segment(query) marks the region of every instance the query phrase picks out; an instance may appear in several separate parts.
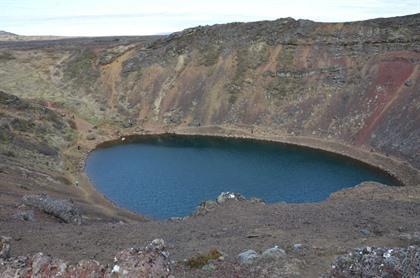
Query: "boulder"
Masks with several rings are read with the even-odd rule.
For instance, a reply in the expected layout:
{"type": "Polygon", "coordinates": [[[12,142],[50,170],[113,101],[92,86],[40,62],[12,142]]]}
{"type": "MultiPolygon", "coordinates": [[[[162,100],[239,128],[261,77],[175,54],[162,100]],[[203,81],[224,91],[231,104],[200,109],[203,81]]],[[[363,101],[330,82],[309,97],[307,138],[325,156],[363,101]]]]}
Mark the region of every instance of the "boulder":
{"type": "Polygon", "coordinates": [[[366,236],[368,236],[370,233],[371,232],[367,229],[362,229],[361,228],[360,233],[366,236]]]}
{"type": "Polygon", "coordinates": [[[301,252],[303,248],[303,244],[297,243],[298,244],[293,244],[292,248],[293,252],[297,253],[301,252]]]}
{"type": "Polygon", "coordinates": [[[256,260],[259,256],[256,251],[252,250],[248,250],[239,254],[238,256],[240,264],[250,264],[256,260]]]}
{"type": "Polygon", "coordinates": [[[274,248],[270,248],[266,250],[262,253],[261,258],[266,259],[278,259],[287,257],[286,252],[282,249],[277,246],[272,247],[274,248]]]}
{"type": "Polygon", "coordinates": [[[221,204],[229,200],[237,200],[237,201],[241,200],[245,200],[245,199],[240,193],[228,192],[222,192],[217,198],[217,203],[220,204],[221,204]]]}
{"type": "Polygon", "coordinates": [[[67,200],[55,199],[45,194],[41,194],[39,195],[25,195],[22,200],[25,205],[33,207],[38,209],[46,213],[54,216],[60,219],[66,223],[81,224],[82,222],[82,215],[80,209],[74,206],[72,202],[67,200]]]}
{"type": "Polygon", "coordinates": [[[411,80],[407,80],[404,82],[405,86],[410,87],[413,85],[413,81],[411,80]]]}

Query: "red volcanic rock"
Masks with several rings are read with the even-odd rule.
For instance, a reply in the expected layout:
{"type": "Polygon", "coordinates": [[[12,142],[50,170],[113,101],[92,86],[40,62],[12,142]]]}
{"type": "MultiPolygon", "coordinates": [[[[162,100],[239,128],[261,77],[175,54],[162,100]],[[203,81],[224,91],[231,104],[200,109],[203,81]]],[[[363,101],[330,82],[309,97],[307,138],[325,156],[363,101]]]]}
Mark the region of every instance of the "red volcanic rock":
{"type": "MultiPolygon", "coordinates": [[[[155,239],[149,245],[144,248],[138,249],[132,248],[119,252],[115,258],[115,263],[112,268],[101,264],[94,260],[84,260],[80,261],[75,265],[71,265],[65,261],[40,253],[27,257],[22,257],[8,258],[8,256],[0,257],[0,277],[6,278],[11,277],[107,277],[168,277],[170,272],[170,266],[169,255],[165,250],[165,245],[163,239],[155,239]]],[[[8,249],[2,248],[2,252],[8,249]]]]}
{"type": "Polygon", "coordinates": [[[112,277],[165,277],[169,276],[170,270],[169,254],[165,250],[164,240],[160,239],[155,239],[146,248],[140,249],[132,248],[119,252],[116,256],[114,265],[111,273],[112,277]]]}

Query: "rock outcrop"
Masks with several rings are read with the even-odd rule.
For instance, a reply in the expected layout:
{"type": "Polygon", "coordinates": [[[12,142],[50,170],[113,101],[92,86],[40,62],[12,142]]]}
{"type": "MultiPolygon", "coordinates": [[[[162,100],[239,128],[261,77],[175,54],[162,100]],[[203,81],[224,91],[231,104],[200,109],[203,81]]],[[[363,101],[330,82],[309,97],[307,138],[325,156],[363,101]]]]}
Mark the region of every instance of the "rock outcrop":
{"type": "Polygon", "coordinates": [[[165,245],[163,239],[155,239],[145,248],[123,250],[116,255],[114,265],[111,267],[100,263],[94,260],[84,260],[80,261],[76,264],[71,264],[63,260],[51,257],[42,253],[38,253],[32,256],[8,257],[4,257],[0,256],[0,277],[8,278],[17,277],[107,277],[111,278],[122,277],[168,277],[170,274],[170,266],[169,255],[165,250],[165,245]]]}
{"type": "Polygon", "coordinates": [[[148,245],[142,249],[131,248],[120,252],[115,256],[114,263],[111,273],[117,277],[167,277],[170,273],[170,268],[169,253],[165,249],[165,242],[161,239],[155,239],[148,245]]]}
{"type": "Polygon", "coordinates": [[[46,194],[42,194],[40,195],[25,195],[22,199],[23,203],[28,206],[36,208],[46,213],[58,218],[66,223],[71,223],[80,225],[82,222],[82,215],[80,209],[76,207],[72,202],[68,200],[64,200],[56,199],[51,197],[46,194]]]}
{"type": "Polygon", "coordinates": [[[406,248],[394,248],[372,247],[367,247],[355,250],[343,256],[339,256],[333,264],[331,268],[331,272],[324,277],[397,277],[419,277],[420,273],[420,246],[410,246],[406,248]]]}

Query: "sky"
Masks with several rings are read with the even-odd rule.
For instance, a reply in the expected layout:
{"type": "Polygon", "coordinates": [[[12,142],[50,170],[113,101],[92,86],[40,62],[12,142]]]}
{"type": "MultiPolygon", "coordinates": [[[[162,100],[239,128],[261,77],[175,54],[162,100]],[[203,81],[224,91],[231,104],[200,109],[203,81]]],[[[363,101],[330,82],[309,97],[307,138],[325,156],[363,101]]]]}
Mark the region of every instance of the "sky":
{"type": "Polygon", "coordinates": [[[154,0],[150,1],[140,0],[0,0],[0,30],[25,35],[95,36],[120,35],[140,35],[163,34],[181,30],[200,25],[209,25],[218,23],[255,21],[262,20],[271,20],[284,17],[292,17],[296,19],[307,19],[325,22],[342,22],[420,13],[420,0],[318,0],[314,1],[304,0],[154,0]]]}

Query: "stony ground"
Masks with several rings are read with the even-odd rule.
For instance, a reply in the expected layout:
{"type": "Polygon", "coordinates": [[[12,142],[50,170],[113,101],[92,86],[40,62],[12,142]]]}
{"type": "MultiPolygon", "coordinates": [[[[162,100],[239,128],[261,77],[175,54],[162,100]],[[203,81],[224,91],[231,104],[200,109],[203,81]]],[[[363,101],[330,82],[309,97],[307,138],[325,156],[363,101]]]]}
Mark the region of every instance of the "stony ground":
{"type": "Polygon", "coordinates": [[[121,222],[77,225],[58,223],[53,218],[45,219],[45,215],[36,215],[32,221],[12,219],[3,220],[0,229],[0,234],[12,237],[12,255],[32,254],[38,252],[42,252],[74,262],[84,259],[92,259],[111,264],[114,256],[118,251],[131,247],[144,246],[154,238],[163,238],[167,244],[167,250],[177,264],[172,270],[176,277],[186,277],[232,275],[236,273],[242,277],[256,271],[264,271],[258,268],[267,268],[267,273],[286,273],[290,271],[302,277],[317,277],[324,273],[328,272],[335,257],[346,253],[357,247],[370,246],[403,247],[419,244],[420,210],[420,189],[411,187],[387,187],[377,184],[364,184],[356,188],[345,190],[336,193],[327,201],[317,204],[287,204],[267,205],[259,202],[243,201],[229,201],[217,206],[201,216],[193,216],[184,220],[164,221],[152,221],[134,224],[128,224],[121,222]],[[249,265],[240,265],[237,255],[245,250],[252,249],[259,253],[274,246],[278,246],[286,251],[287,259],[281,261],[288,265],[278,264],[273,265],[258,261],[249,265]],[[224,260],[214,262],[211,270],[190,269],[181,263],[197,254],[208,252],[214,248],[224,254],[224,260]]]}

